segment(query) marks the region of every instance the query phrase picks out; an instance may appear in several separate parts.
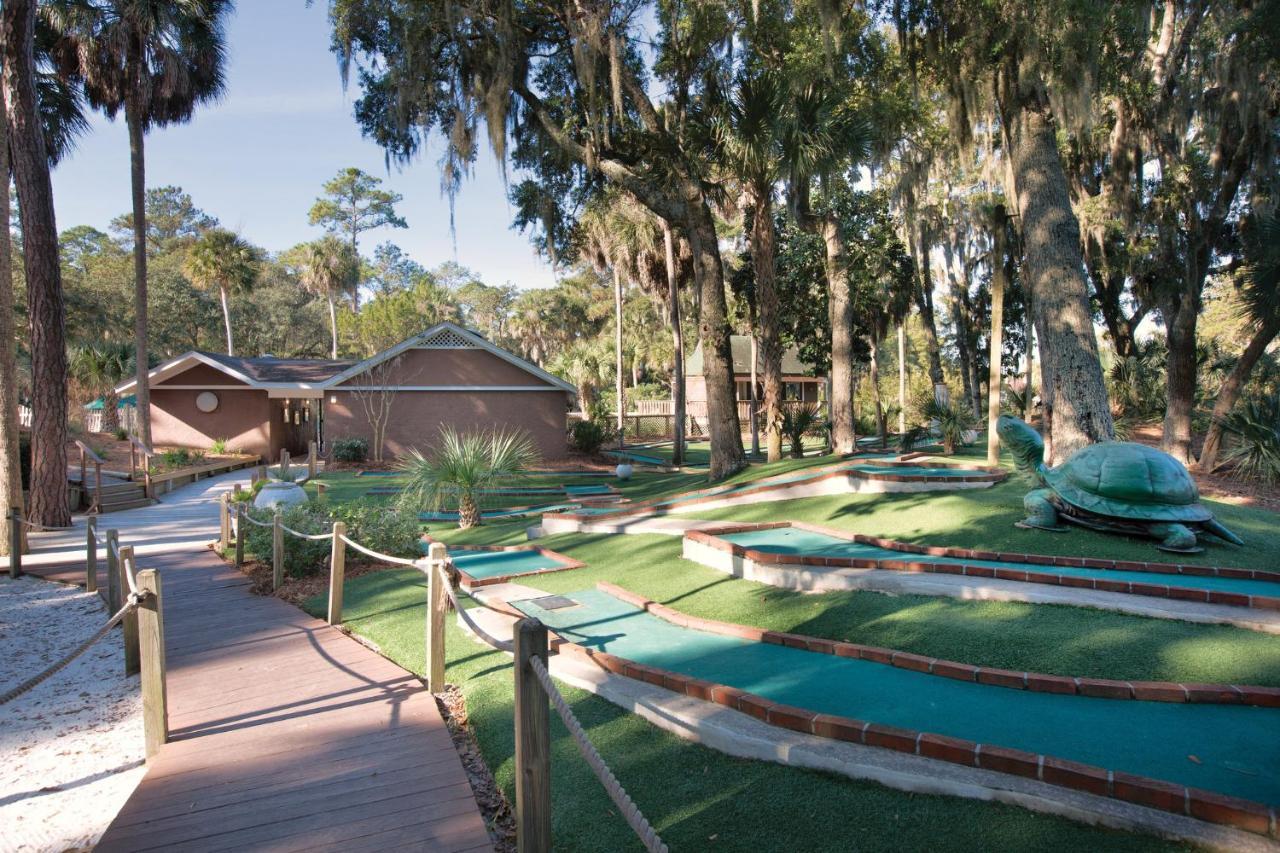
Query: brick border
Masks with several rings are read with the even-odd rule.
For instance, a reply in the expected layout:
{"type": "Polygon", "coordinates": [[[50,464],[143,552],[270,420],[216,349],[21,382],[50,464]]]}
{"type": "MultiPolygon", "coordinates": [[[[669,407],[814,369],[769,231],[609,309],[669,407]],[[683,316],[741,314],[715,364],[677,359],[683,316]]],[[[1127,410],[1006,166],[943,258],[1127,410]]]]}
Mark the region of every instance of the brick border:
{"type": "MultiPolygon", "coordinates": [[[[745,488],[726,490],[722,487],[711,487],[687,492],[668,498],[655,498],[630,504],[627,512],[614,514],[615,519],[657,508],[667,513],[679,507],[693,506],[733,497],[754,495],[774,490],[780,487],[815,483],[830,479],[853,477],[871,481],[925,483],[999,483],[1009,476],[1004,469],[975,465],[921,463],[910,460],[860,460],[854,456],[836,463],[811,469],[811,476],[796,477],[791,474],[782,474],[760,480],[745,488]],[[954,477],[940,476],[918,476],[890,473],[870,473],[852,470],[853,464],[869,464],[887,468],[940,467],[953,467],[985,472],[981,474],[954,477]]],[[[542,514],[544,518],[585,522],[598,521],[607,516],[588,515],[572,512],[549,512],[542,514]]]]}
{"type": "Polygon", "coordinates": [[[1120,561],[924,546],[857,534],[796,521],[759,524],[730,524],[685,532],[686,539],[736,556],[771,565],[801,565],[946,574],[1063,586],[1232,606],[1280,611],[1280,573],[1271,571],[1149,562],[1120,561]],[[1074,567],[1164,574],[1256,580],[1277,583],[1277,596],[1268,596],[1176,586],[1065,575],[916,559],[899,561],[867,558],[780,554],[740,546],[718,537],[725,534],[789,527],[908,554],[989,561],[1012,561],[1048,566],[1074,567]]]}
{"type": "Polygon", "coordinates": [[[847,658],[860,659],[942,677],[1011,689],[1102,698],[1197,704],[1230,704],[1280,708],[1280,688],[1244,685],[1134,681],[1059,676],[1033,672],[984,667],[897,650],[764,629],[690,616],[608,582],[597,582],[598,589],[659,618],[682,627],[847,658]]]}
{"type": "MultiPolygon", "coordinates": [[[[514,579],[584,568],[587,564],[550,549],[528,545],[490,546],[475,545],[450,547],[446,545],[447,549],[453,551],[496,552],[526,551],[539,553],[557,561],[559,565],[533,571],[482,578],[475,578],[461,569],[449,557],[449,565],[458,573],[460,586],[466,591],[481,587],[504,583],[514,579]]],[[[424,532],[419,540],[430,544],[440,542],[424,532]]]]}
{"type": "Polygon", "coordinates": [[[821,714],[803,708],[782,704],[743,690],[642,664],[556,638],[552,645],[556,652],[587,659],[609,672],[745,713],[767,724],[791,731],[918,755],[955,764],[1020,776],[1067,788],[1274,837],[1278,836],[1276,809],[1260,803],[1154,779],[1049,756],[932,733],[916,731],[837,715],[821,714]]]}

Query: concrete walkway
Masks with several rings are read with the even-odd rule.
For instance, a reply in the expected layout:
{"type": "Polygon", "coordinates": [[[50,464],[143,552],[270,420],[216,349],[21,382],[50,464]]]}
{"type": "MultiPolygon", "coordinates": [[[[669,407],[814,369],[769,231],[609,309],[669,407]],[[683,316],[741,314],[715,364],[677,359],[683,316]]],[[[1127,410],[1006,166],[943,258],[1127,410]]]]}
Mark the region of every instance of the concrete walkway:
{"type": "MultiPolygon", "coordinates": [[[[247,577],[218,559],[206,546],[217,536],[217,497],[247,476],[239,471],[177,490],[156,506],[104,516],[100,528],[117,527],[122,544],[135,544],[141,568],[157,568],[162,576],[171,741],[148,763],[146,775],[99,843],[98,850],[379,849],[409,846],[421,850],[489,850],[492,846],[464,770],[434,700],[418,678],[336,630],[281,601],[251,594],[247,577]]],[[[23,564],[32,574],[82,583],[85,533],[82,518],[72,530],[32,535],[33,552],[23,564]]]]}

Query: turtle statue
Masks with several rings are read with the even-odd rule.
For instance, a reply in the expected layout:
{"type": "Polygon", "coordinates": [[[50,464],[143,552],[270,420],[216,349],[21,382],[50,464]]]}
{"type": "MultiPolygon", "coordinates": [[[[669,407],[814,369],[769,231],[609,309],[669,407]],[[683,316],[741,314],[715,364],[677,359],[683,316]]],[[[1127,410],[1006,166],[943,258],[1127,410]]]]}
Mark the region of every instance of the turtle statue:
{"type": "Polygon", "coordinates": [[[1111,441],[1093,444],[1076,451],[1063,464],[1050,468],[1044,464],[1044,443],[1040,435],[1026,423],[1015,417],[1001,416],[997,425],[998,434],[1015,458],[1019,469],[1032,474],[1042,487],[1029,492],[1023,499],[1027,517],[1016,526],[1054,531],[1065,529],[1058,525],[1059,520],[1100,531],[1146,536],[1160,540],[1157,547],[1163,551],[1198,554],[1197,535],[1206,533],[1239,546],[1245,542],[1219,522],[1200,501],[1197,486],[1187,470],[1170,455],[1138,443],[1111,441]]]}

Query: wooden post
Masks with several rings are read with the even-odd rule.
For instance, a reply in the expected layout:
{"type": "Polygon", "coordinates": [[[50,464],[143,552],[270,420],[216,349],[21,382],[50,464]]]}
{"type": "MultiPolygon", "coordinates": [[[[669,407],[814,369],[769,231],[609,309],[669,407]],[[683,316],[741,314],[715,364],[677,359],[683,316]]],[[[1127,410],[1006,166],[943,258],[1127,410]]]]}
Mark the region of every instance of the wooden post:
{"type": "Polygon", "coordinates": [[[548,643],[546,629],[538,619],[526,618],[516,623],[514,634],[516,799],[517,849],[522,853],[541,853],[552,850],[550,786],[550,731],[548,698],[529,664],[530,658],[539,657],[546,664],[548,643]]]}
{"type": "MultiPolygon", "coordinates": [[[[122,622],[124,649],[125,671],[126,676],[131,676],[140,672],[140,658],[139,627],[137,609],[126,615],[122,622]]],[[[119,580],[117,585],[123,602],[129,590],[127,577],[130,572],[136,575],[136,565],[133,546],[121,546],[118,564],[119,580]]]]}
{"type": "Polygon", "coordinates": [[[23,575],[22,562],[22,523],[20,511],[16,508],[11,508],[9,515],[9,572],[11,579],[17,579],[23,575]]]}
{"type": "Polygon", "coordinates": [[[147,569],[137,573],[139,590],[148,594],[137,611],[141,658],[141,686],[145,748],[146,758],[152,758],[167,740],[167,702],[165,648],[160,575],[153,569],[147,569]]]}
{"type": "Polygon", "coordinates": [[[224,493],[219,500],[219,522],[220,526],[219,543],[219,551],[224,553],[229,546],[231,537],[230,528],[230,523],[229,494],[224,493]]]}
{"type": "Polygon", "coordinates": [[[129,447],[130,457],[130,481],[136,481],[137,476],[136,448],[131,439],[129,447]]]}
{"type": "Polygon", "coordinates": [[[95,459],[94,463],[95,473],[95,497],[93,504],[101,512],[102,493],[101,463],[95,459]]]}
{"type": "Polygon", "coordinates": [[[325,492],[327,488],[327,484],[320,482],[316,482],[315,485],[317,496],[317,498],[324,498],[325,492]]]}
{"type": "Polygon", "coordinates": [[[97,538],[96,534],[97,524],[97,516],[90,515],[86,520],[86,579],[85,586],[86,592],[97,592],[97,538]]]}
{"type": "Polygon", "coordinates": [[[317,446],[314,440],[308,441],[308,480],[312,479],[316,476],[317,460],[317,446]]]}
{"type": "Polygon", "coordinates": [[[331,563],[327,622],[331,625],[336,625],[342,623],[345,575],[345,542],[342,538],[346,531],[345,523],[334,520],[332,530],[331,563]]]}
{"type": "Polygon", "coordinates": [[[237,567],[242,566],[244,562],[244,555],[246,535],[246,522],[245,517],[246,513],[245,504],[239,501],[236,505],[235,550],[234,560],[237,567]]]}
{"type": "Polygon", "coordinates": [[[121,605],[121,598],[119,584],[118,555],[118,531],[110,528],[106,533],[106,548],[107,574],[108,585],[107,590],[107,601],[109,610],[114,614],[121,605]]]}
{"type": "Polygon", "coordinates": [[[443,568],[448,555],[443,543],[431,543],[426,561],[428,576],[428,611],[426,631],[426,660],[429,689],[434,693],[442,692],[445,681],[445,641],[444,634],[447,598],[443,584],[449,582],[443,568]]]}
{"type": "Polygon", "coordinates": [[[273,590],[278,590],[284,582],[284,547],[282,517],[282,510],[278,507],[274,511],[273,522],[273,590]]]}

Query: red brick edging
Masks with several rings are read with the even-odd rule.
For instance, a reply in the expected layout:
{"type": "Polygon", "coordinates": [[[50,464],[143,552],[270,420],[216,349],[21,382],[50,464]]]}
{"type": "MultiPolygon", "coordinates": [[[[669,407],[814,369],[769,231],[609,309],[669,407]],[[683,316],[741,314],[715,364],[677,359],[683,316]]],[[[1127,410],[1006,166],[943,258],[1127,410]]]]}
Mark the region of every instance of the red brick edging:
{"type": "MultiPolygon", "coordinates": [[[[584,568],[587,564],[552,550],[536,546],[521,545],[495,546],[471,545],[467,546],[452,546],[450,550],[461,551],[501,552],[516,551],[533,551],[556,560],[559,565],[529,572],[524,572],[476,579],[455,565],[450,558],[450,563],[458,572],[461,586],[466,590],[507,582],[513,579],[584,568]]],[[[431,544],[440,541],[424,533],[420,540],[431,544]]]]}
{"type": "Polygon", "coordinates": [[[957,575],[1098,590],[1239,607],[1280,610],[1280,585],[1276,597],[1148,583],[1093,578],[924,560],[888,560],[869,558],[782,554],[748,548],[718,538],[721,534],[790,527],[909,554],[991,561],[1023,562],[1039,565],[1256,580],[1280,583],[1280,573],[1268,571],[1153,562],[1119,561],[914,545],[893,540],[867,536],[795,521],[756,524],[733,524],[685,532],[685,539],[741,557],[768,564],[860,568],[957,575]]]}
{"type": "MultiPolygon", "coordinates": [[[[1262,834],[1277,837],[1277,813],[1272,807],[1240,798],[1050,756],[828,714],[821,714],[799,707],[780,704],[740,689],[641,664],[565,641],[555,643],[558,652],[585,657],[610,672],[743,712],[768,724],[801,733],[904,752],[960,765],[1013,775],[1262,834]]],[[[676,612],[610,584],[598,583],[597,587],[632,603],[647,602],[645,609],[657,616],[676,612]]],[[[693,627],[717,625],[732,629],[759,630],[680,615],[693,627]]],[[[784,639],[799,636],[760,631],[762,638],[768,633],[784,639]]]]}

